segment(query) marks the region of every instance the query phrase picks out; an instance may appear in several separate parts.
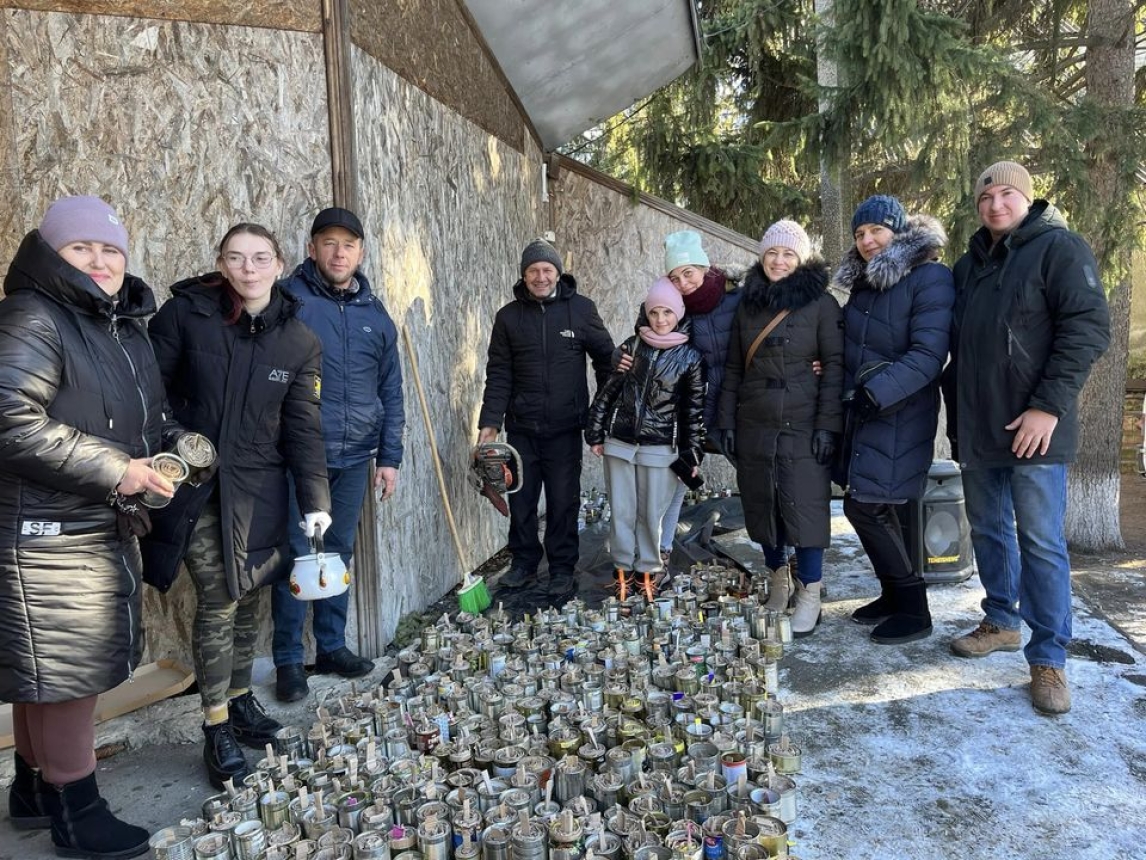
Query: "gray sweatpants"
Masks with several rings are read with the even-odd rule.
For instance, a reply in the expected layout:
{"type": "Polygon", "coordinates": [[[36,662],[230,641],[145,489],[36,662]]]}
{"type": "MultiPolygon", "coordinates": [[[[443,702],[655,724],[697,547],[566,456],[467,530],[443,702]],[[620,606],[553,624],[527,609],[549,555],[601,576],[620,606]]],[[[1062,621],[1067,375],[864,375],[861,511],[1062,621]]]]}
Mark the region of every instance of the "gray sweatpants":
{"type": "Polygon", "coordinates": [[[604,468],[612,513],[610,539],[611,554],[617,568],[639,572],[657,572],[663,569],[660,554],[662,521],[679,483],[668,464],[676,458],[676,453],[668,446],[634,446],[607,440],[604,451],[604,468]]]}

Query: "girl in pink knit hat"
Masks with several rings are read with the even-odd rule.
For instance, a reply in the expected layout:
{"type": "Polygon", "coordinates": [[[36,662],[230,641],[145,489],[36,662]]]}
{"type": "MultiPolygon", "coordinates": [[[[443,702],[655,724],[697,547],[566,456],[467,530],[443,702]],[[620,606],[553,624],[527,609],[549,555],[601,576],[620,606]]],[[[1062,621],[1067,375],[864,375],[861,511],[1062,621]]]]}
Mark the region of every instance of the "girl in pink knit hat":
{"type": "Polygon", "coordinates": [[[642,307],[648,320],[620,348],[633,357],[630,370],[614,372],[598,391],[590,410],[585,440],[596,455],[605,457],[605,476],[613,512],[610,539],[618,597],[624,601],[635,582],[650,602],[665,571],[660,552],[662,520],[675,492],[677,478],[700,485],[697,470],[703,457],[705,372],[702,354],[689,344],[689,327],[681,294],[665,276],[654,282],[642,307]]]}

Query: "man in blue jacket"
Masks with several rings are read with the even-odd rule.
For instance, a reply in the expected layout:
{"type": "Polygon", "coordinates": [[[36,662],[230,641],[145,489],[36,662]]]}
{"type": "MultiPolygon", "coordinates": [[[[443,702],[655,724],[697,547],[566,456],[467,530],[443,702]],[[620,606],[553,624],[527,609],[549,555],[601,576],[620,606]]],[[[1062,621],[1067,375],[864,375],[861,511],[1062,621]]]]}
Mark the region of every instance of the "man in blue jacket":
{"type": "MultiPolygon", "coordinates": [[[[396,326],[359,267],[364,255],[364,230],[356,214],[343,208],[322,209],[312,224],[307,258],[291,275],[287,289],[303,303],[298,315],[317,335],[323,344],[322,421],[332,502],[332,524],[325,535],[325,550],[338,553],[349,566],[366,489],[372,484],[384,502],[395,492],[401,460],[405,418],[396,326]]],[[[292,598],[287,582],[274,586],[272,603],[274,627],[272,651],[276,669],[276,696],[281,701],[298,701],[308,693],[302,638],[308,604],[292,598]]],[[[372,671],[373,662],[353,653],[344,643],[349,594],[311,602],[317,653],[315,671],[350,678],[360,677],[372,671]]],[[[296,556],[309,552],[302,529],[292,529],[292,548],[296,556]]],[[[292,522],[302,521],[291,493],[292,522]]]]}
{"type": "Polygon", "coordinates": [[[986,593],[982,606],[985,617],[978,627],[950,644],[955,655],[971,658],[1020,649],[1022,621],[1032,630],[1025,652],[1031,675],[1030,693],[1033,707],[1043,714],[1067,713],[1072,703],[1065,673],[1066,648],[1071,638],[1071,575],[1064,530],[1068,464],[1074,459],[1078,442],[1078,396],[1094,363],[1109,345],[1109,313],[1094,254],[1080,235],[1069,231],[1061,214],[1047,201],[1034,199],[1031,179],[1025,168],[1014,162],[998,162],[982,172],[974,188],[981,226],[954,269],[956,299],[951,361],[943,378],[953,452],[962,465],[967,510],[980,577],[986,593]]]}

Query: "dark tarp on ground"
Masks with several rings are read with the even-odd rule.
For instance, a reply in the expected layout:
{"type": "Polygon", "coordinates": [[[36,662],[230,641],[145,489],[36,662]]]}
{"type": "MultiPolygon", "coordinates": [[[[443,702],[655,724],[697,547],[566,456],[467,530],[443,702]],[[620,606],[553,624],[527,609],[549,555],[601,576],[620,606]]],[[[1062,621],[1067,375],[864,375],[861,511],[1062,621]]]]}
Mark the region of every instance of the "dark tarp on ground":
{"type": "MultiPolygon", "coordinates": [[[[742,543],[714,541],[713,536],[742,530],[745,522],[739,496],[710,499],[682,510],[669,565],[671,571],[686,570],[692,563],[709,561],[719,558],[751,572],[751,568],[732,556],[752,551],[742,543]]],[[[610,524],[598,522],[581,531],[577,572],[579,589],[576,596],[595,608],[612,593],[613,564],[607,546],[610,524]]],[[[500,603],[514,618],[548,606],[553,602],[548,593],[548,571],[544,560],[535,580],[530,586],[517,589],[502,588],[496,578],[491,584],[494,605],[500,603]]]]}

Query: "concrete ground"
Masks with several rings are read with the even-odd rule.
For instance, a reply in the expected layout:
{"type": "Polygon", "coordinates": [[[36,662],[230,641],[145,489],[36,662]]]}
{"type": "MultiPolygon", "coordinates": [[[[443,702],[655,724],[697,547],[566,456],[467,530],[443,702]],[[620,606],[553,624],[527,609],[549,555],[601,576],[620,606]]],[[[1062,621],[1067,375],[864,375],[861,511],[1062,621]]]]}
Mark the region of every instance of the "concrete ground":
{"type": "MultiPolygon", "coordinates": [[[[791,832],[792,852],[805,860],[985,860],[990,857],[1060,860],[1142,860],[1146,852],[1146,480],[1127,478],[1123,503],[1128,552],[1103,558],[1075,557],[1075,641],[1068,667],[1075,706],[1068,716],[1039,717],[1028,704],[1028,670],[1021,654],[997,654],[981,660],[961,660],[949,654],[948,641],[978,623],[979,579],[929,590],[936,629],[931,638],[900,647],[873,645],[847,615],[877,592],[874,578],[846,520],[835,510],[834,541],[824,568],[829,595],[820,629],[788,650],[782,663],[781,681],[792,740],[803,749],[803,771],[798,776],[800,815],[791,832]]],[[[101,761],[97,777],[113,808],[135,823],[157,830],[193,813],[212,791],[202,771],[196,697],[185,695],[101,726],[100,742],[128,744],[128,750],[101,761]]],[[[38,860],[55,856],[45,833],[18,834],[0,821],[0,860],[38,860]]],[[[306,723],[320,695],[336,694],[350,683],[312,678],[313,699],[287,708],[276,704],[270,687],[260,688],[261,700],[284,722],[306,723]]],[[[740,556],[753,557],[744,536],[733,533],[722,538],[740,556]]]]}

